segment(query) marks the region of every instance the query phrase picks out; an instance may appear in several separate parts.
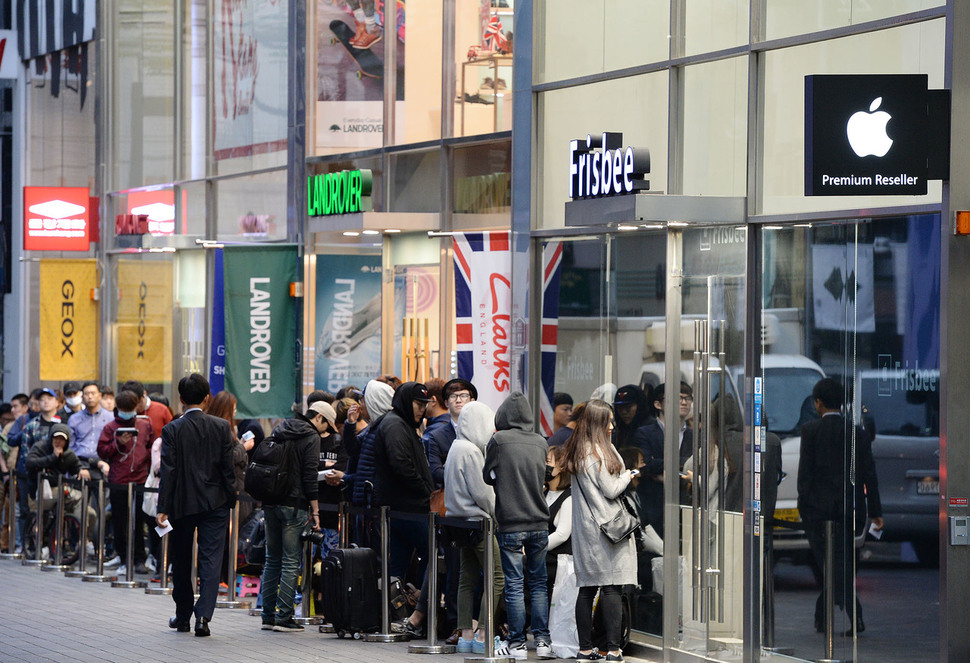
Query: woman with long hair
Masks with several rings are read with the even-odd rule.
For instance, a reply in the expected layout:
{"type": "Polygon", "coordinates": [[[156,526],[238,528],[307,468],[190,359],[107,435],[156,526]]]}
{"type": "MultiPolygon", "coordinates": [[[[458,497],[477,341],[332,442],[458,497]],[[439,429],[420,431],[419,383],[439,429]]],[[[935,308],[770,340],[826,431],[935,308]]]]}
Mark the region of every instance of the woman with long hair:
{"type": "MultiPolygon", "coordinates": [[[[207,408],[207,413],[225,420],[229,423],[235,443],[233,450],[233,462],[237,493],[244,493],[245,473],[248,464],[248,450],[255,444],[251,437],[242,442],[238,437],[235,421],[237,406],[237,398],[230,392],[223,390],[211,398],[207,408]]],[[[239,522],[243,523],[247,520],[253,509],[252,501],[237,502],[237,507],[239,511],[239,522]]]]}
{"type": "Polygon", "coordinates": [[[635,544],[632,536],[614,544],[600,530],[600,525],[609,522],[623,506],[618,500],[639,470],[625,470],[623,460],[612,443],[613,411],[609,404],[600,400],[590,400],[573,434],[565,445],[565,470],[573,475],[572,547],[579,593],[576,605],[576,619],[579,642],[578,661],[597,660],[604,658],[594,649],[592,640],[593,602],[598,590],[600,594],[597,610],[601,610],[606,639],[606,661],[622,661],[621,638],[622,607],[621,598],[622,585],[637,583],[637,564],[635,544]]]}

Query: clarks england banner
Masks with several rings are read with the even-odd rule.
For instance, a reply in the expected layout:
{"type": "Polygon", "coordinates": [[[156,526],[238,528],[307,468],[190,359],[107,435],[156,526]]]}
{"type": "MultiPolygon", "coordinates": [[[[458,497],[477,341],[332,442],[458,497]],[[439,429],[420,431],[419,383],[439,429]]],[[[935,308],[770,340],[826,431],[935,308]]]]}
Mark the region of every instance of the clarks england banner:
{"type": "Polygon", "coordinates": [[[98,303],[91,298],[91,291],[98,286],[96,261],[92,259],[70,260],[45,259],[40,262],[40,379],[45,380],[92,380],[98,378],[98,303]]]}
{"type": "Polygon", "coordinates": [[[296,367],[296,302],[290,294],[290,283],[298,281],[298,254],[295,246],[226,247],[223,251],[225,297],[225,388],[237,397],[237,414],[238,418],[285,417],[290,413],[295,393],[296,367]]]}
{"type": "Polygon", "coordinates": [[[459,233],[454,236],[457,357],[458,377],[471,381],[477,388],[479,395],[478,399],[496,410],[510,392],[513,382],[511,374],[511,269],[510,234],[506,232],[487,232],[483,233],[459,233]]]}

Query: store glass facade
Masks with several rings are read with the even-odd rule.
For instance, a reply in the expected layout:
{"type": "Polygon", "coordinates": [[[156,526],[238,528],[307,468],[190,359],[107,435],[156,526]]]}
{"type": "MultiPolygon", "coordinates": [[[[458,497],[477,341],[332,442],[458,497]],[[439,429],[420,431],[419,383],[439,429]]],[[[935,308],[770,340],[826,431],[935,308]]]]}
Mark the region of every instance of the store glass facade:
{"type": "MultiPolygon", "coordinates": [[[[804,90],[806,74],[890,73],[927,74],[930,90],[944,87],[946,19],[940,2],[849,3],[735,2],[694,3],[674,1],[614,3],[534,2],[531,86],[534,102],[532,179],[515,191],[529,196],[533,270],[544,268],[549,249],[561,251],[554,380],[531,378],[529,392],[568,391],[575,401],[607,398],[625,384],[640,388],[652,410],[651,392],[659,383],[688,383],[690,444],[683,445],[675,427],[665,427],[661,472],[647,479],[663,486],[638,487],[645,518],[663,537],[662,549],[638,554],[637,584],[627,591],[633,641],[665,650],[665,660],[818,660],[936,659],[938,655],[940,440],[940,254],[942,183],[932,180],[925,196],[805,197],[804,192],[804,90]],[[570,142],[604,132],[622,133],[622,146],[650,149],[649,194],[570,201],[570,142]],[[849,452],[830,460],[829,475],[849,477],[855,488],[834,502],[833,565],[824,570],[824,520],[811,508],[812,448],[802,437],[803,426],[819,418],[812,389],[824,377],[835,379],[835,409],[858,428],[848,427],[849,452]],[[903,577],[919,577],[926,590],[913,598],[929,615],[878,643],[861,635],[866,623],[880,623],[903,577]],[[832,580],[835,610],[830,627],[821,597],[824,576],[832,580]],[[879,564],[881,559],[897,559],[898,577],[879,564]],[[687,465],[690,481],[677,477],[687,465]]],[[[550,308],[546,299],[533,303],[530,314],[547,326],[550,308]]],[[[678,413],[668,398],[657,406],[668,421],[678,413]]],[[[529,360],[529,375],[543,376],[542,358],[529,360]]]]}

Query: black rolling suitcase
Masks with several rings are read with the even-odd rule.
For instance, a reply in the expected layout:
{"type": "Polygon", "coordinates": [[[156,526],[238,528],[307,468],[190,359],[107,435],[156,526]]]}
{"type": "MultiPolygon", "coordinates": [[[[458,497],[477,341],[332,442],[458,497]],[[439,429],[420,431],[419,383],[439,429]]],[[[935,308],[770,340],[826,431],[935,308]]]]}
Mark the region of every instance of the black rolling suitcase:
{"type": "Polygon", "coordinates": [[[378,631],[380,627],[381,612],[377,557],[374,550],[366,548],[333,549],[322,562],[323,606],[324,616],[334,628],[338,636],[342,638],[349,634],[358,639],[362,633],[378,631]]]}

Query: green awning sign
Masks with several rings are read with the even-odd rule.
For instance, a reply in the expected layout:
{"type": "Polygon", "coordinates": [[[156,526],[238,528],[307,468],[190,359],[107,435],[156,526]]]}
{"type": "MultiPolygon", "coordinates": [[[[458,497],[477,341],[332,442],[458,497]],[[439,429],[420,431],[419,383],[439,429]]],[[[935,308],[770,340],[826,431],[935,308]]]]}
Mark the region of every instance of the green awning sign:
{"type": "Polygon", "coordinates": [[[308,217],[338,215],[369,211],[371,207],[372,172],[366,169],[313,175],[308,177],[307,206],[308,217]]]}

